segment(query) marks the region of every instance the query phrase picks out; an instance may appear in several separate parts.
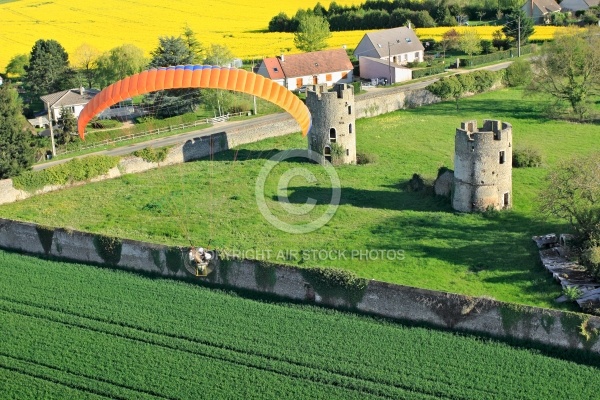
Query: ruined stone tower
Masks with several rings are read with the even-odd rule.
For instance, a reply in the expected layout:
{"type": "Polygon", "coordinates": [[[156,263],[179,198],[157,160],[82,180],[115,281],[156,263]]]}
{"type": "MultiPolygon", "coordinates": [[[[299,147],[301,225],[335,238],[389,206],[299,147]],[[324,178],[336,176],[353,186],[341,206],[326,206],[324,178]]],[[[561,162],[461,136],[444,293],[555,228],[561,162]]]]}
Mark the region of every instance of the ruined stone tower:
{"type": "Polygon", "coordinates": [[[512,207],[512,128],[511,124],[495,120],[484,120],[483,128],[478,129],[476,120],[461,123],[461,128],[456,129],[455,144],[454,175],[454,189],[452,199],[452,205],[455,210],[465,212],[484,211],[489,208],[500,209],[507,209],[512,207]]]}
{"type": "Polygon", "coordinates": [[[312,127],[308,136],[308,145],[309,149],[323,155],[325,159],[335,164],[356,164],[355,114],[353,86],[345,84],[335,84],[333,92],[328,92],[326,85],[314,85],[307,90],[306,104],[312,114],[312,127]]]}

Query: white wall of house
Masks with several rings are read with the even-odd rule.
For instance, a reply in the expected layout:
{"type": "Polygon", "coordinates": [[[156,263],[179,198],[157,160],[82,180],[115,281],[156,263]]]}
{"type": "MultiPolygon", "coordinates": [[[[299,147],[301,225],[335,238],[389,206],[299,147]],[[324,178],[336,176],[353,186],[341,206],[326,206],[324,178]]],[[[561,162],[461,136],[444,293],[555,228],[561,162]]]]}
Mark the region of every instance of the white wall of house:
{"type": "Polygon", "coordinates": [[[323,74],[303,76],[302,77],[286,78],[286,87],[290,90],[296,90],[305,85],[320,84],[325,83],[329,86],[332,86],[336,83],[351,83],[353,79],[353,73],[352,69],[347,71],[341,71],[323,74]]]}
{"type": "MultiPolygon", "coordinates": [[[[64,108],[71,108],[73,114],[77,119],[85,106],[85,104],[80,104],[78,105],[74,105],[66,107],[64,108]]],[[[54,121],[58,121],[58,120],[61,116],[61,107],[52,107],[52,118],[54,121]]]]}
{"type": "Polygon", "coordinates": [[[360,76],[363,79],[385,78],[389,81],[391,76],[391,83],[396,83],[406,81],[412,79],[412,72],[409,68],[402,67],[393,63],[387,64],[387,60],[381,60],[365,57],[359,58],[360,76]]]}
{"type": "MultiPolygon", "coordinates": [[[[391,59],[392,63],[401,64],[399,65],[404,65],[410,62],[423,62],[423,51],[418,51],[414,52],[404,53],[399,54],[391,55],[391,59]]],[[[387,61],[388,57],[383,58],[387,61]]]]}

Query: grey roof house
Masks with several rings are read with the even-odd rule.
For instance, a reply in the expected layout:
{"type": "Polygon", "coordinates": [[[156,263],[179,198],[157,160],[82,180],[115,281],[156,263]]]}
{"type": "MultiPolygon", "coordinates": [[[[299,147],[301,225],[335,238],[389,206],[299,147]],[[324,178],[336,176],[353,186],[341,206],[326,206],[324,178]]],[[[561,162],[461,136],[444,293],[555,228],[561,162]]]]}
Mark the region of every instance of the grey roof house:
{"type": "Polygon", "coordinates": [[[50,109],[52,120],[57,121],[60,117],[62,108],[70,109],[74,116],[78,117],[80,113],[87,103],[92,100],[95,95],[99,93],[99,90],[93,89],[85,89],[82,87],[78,89],[70,89],[46,95],[40,97],[44,104],[44,108],[47,114],[48,109],[50,109]]]}
{"type": "Polygon", "coordinates": [[[410,27],[399,27],[390,29],[372,32],[365,34],[354,51],[354,55],[359,59],[360,77],[364,79],[370,79],[379,77],[383,77],[389,79],[390,83],[394,83],[406,80],[410,80],[412,76],[411,70],[405,67],[406,64],[413,62],[423,62],[424,52],[424,46],[410,27]]]}
{"type": "Polygon", "coordinates": [[[545,24],[550,23],[550,14],[556,12],[561,12],[561,6],[556,1],[552,0],[529,0],[522,6],[522,10],[526,13],[527,16],[532,18],[535,24],[545,24]]]}
{"type": "Polygon", "coordinates": [[[563,0],[560,5],[563,11],[582,11],[587,10],[591,7],[598,6],[600,5],[600,0],[563,0]]]}

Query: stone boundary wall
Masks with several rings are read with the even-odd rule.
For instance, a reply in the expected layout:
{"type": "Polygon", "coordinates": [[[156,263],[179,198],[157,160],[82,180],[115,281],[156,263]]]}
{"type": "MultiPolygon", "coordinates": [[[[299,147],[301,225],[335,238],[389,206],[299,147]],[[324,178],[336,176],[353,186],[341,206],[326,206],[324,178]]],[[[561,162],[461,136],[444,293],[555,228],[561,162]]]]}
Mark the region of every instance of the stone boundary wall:
{"type": "Polygon", "coordinates": [[[600,355],[600,318],[585,314],[565,312],[500,302],[487,299],[416,288],[369,280],[365,288],[337,287],[329,282],[322,282],[311,270],[247,260],[228,260],[215,258],[212,272],[205,278],[195,278],[195,270],[189,263],[186,248],[172,247],[124,239],[119,239],[64,229],[57,229],[0,218],[0,248],[54,259],[96,264],[177,279],[194,280],[204,283],[272,295],[285,299],[357,311],[373,315],[448,329],[507,339],[515,339],[567,349],[581,349],[600,355]]]}

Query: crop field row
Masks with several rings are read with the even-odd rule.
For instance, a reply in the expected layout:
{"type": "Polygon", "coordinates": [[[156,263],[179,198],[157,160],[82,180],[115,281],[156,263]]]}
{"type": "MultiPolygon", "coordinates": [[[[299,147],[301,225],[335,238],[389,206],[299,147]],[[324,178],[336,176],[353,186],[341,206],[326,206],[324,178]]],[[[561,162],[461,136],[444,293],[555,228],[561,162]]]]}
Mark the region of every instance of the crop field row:
{"type": "Polygon", "coordinates": [[[554,397],[589,398],[600,389],[595,368],[486,340],[378,321],[369,318],[311,307],[267,303],[167,280],[154,280],[127,273],[73,264],[51,262],[0,251],[0,314],[2,343],[0,347],[0,391],[14,398],[38,398],[42,392],[48,397],[167,399],[211,397],[276,398],[389,398],[426,399],[549,398],[554,397]]]}
{"type": "MultiPolygon", "coordinates": [[[[167,3],[156,0],[123,2],[115,0],[75,3],[71,0],[40,1],[36,0],[20,0],[0,5],[0,13],[3,17],[0,32],[2,47],[0,54],[0,71],[3,71],[10,59],[17,54],[29,53],[36,39],[54,39],[60,42],[71,55],[80,45],[87,43],[103,52],[126,43],[134,44],[144,50],[148,56],[157,45],[159,36],[178,36],[186,24],[196,33],[199,40],[206,45],[213,43],[228,46],[236,57],[256,60],[281,54],[298,52],[293,43],[293,35],[289,33],[266,33],[269,20],[282,11],[292,16],[300,8],[313,8],[317,0],[300,0],[286,1],[266,0],[259,3],[236,0],[210,2],[206,1],[179,0],[167,3]]],[[[338,48],[345,45],[349,48],[355,48],[366,31],[335,32],[328,42],[329,48],[338,48]]],[[[448,27],[417,29],[419,37],[439,40],[448,27]]],[[[460,29],[475,29],[483,39],[491,39],[494,31],[501,27],[495,26],[461,27],[460,29]]],[[[550,39],[557,28],[553,27],[536,27],[532,39],[550,39]]],[[[335,2],[341,5],[360,4],[363,0],[342,0],[335,2]]]]}

